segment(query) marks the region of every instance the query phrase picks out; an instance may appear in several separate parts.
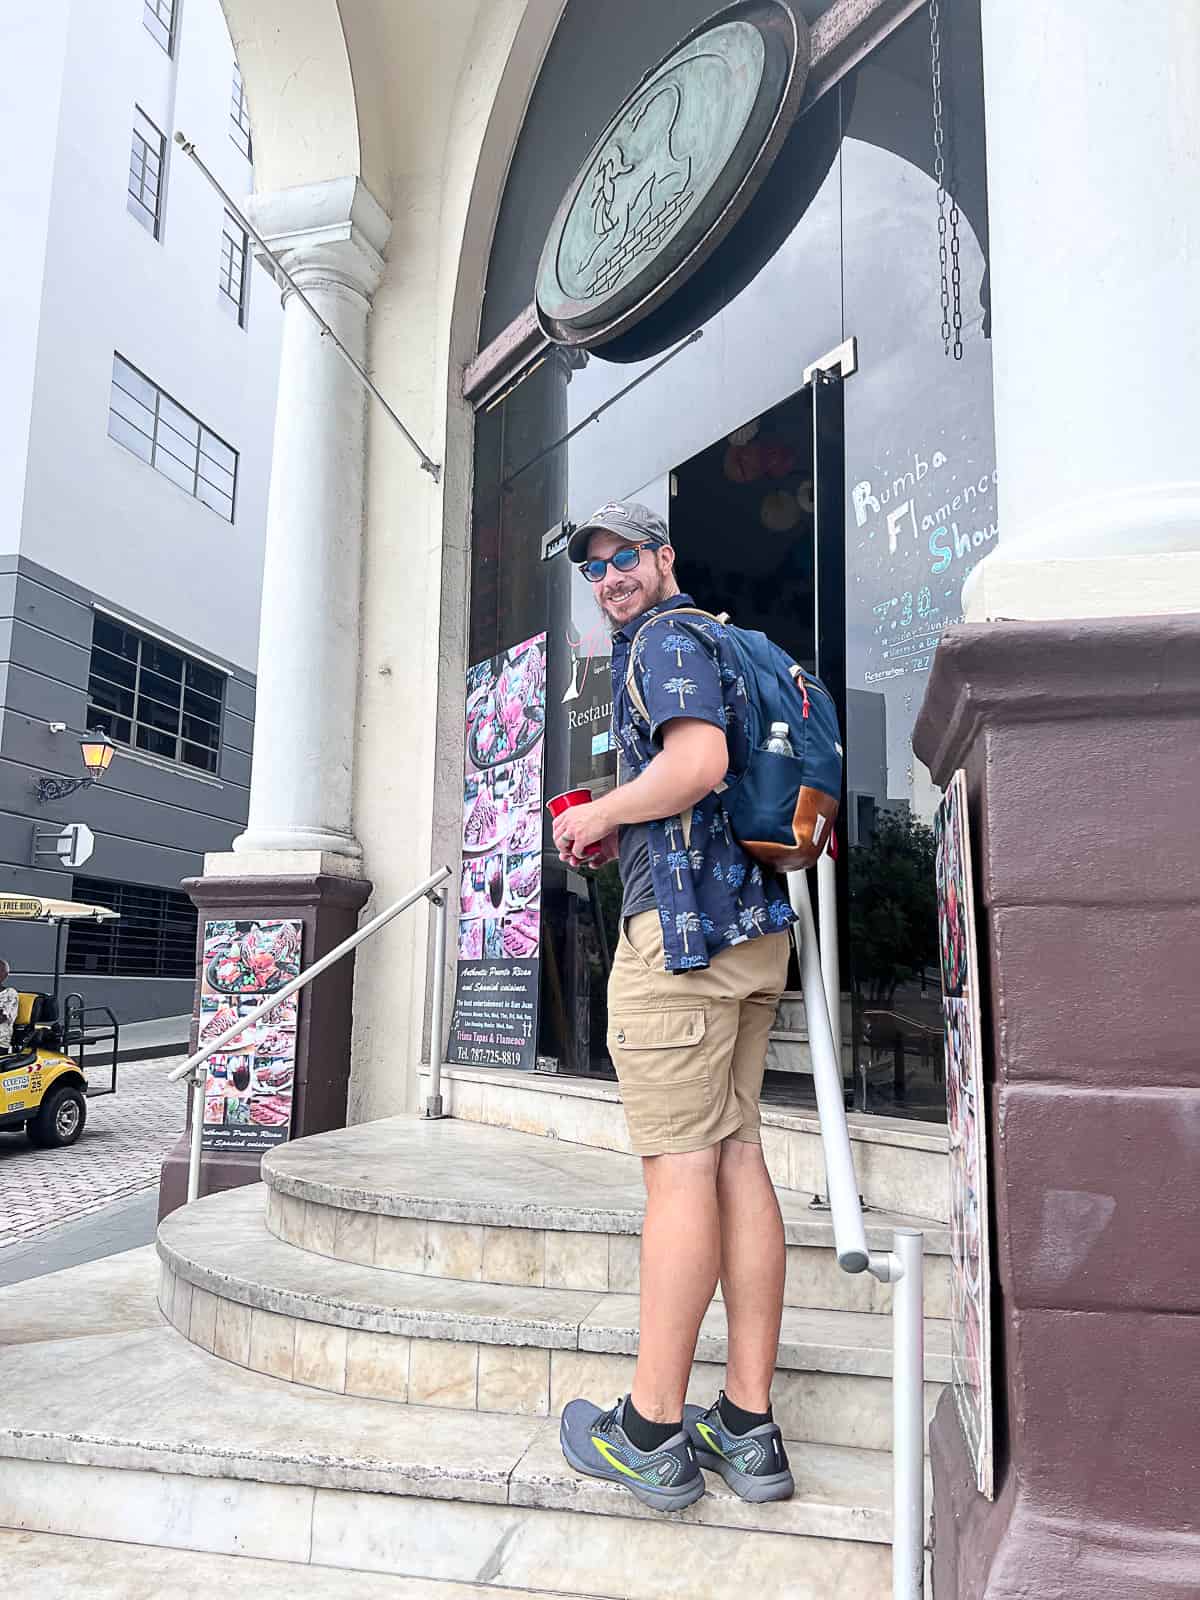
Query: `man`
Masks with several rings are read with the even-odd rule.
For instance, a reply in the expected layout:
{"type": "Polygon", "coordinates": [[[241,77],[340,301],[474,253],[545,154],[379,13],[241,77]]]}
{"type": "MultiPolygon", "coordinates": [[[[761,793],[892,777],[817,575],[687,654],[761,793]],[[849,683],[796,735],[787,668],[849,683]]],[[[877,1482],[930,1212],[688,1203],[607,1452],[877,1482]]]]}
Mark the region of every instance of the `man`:
{"type": "Polygon", "coordinates": [[[786,1499],[794,1485],[769,1400],[782,1316],[785,1252],[782,1218],[761,1150],[758,1105],[769,1033],[786,980],[791,912],[784,885],[749,859],[732,835],[718,788],[747,761],[746,689],[724,627],[681,610],[693,604],[674,579],[675,554],[665,522],[641,504],[607,504],[573,534],[567,552],[591,582],[613,634],[613,725],[619,752],[618,786],[593,803],[568,809],[553,825],[561,859],[578,868],[619,859],[623,887],[622,926],[609,985],[609,1046],[619,1080],[633,1150],[642,1157],[647,1200],[642,1239],[639,1351],[632,1392],[607,1411],[582,1398],[564,1408],[561,1436],[565,1456],[576,1469],[618,1483],[657,1510],[680,1510],[705,1492],[701,1464],[719,1472],[744,1499],[786,1499]],[[719,1278],[729,1327],[726,1388],[708,1411],[683,1404],[699,1331],[719,1278]]]}
{"type": "Polygon", "coordinates": [[[19,1003],[19,995],[17,990],[9,986],[10,968],[8,962],[0,958],[0,1053],[8,1053],[11,1049],[12,1031],[18,1015],[19,1003]]]}

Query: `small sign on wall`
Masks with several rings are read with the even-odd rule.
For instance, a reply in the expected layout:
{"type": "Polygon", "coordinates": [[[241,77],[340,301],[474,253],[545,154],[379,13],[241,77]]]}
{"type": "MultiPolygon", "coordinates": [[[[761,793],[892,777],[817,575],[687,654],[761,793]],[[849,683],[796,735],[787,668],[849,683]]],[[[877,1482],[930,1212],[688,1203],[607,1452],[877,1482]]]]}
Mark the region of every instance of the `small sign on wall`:
{"type": "Polygon", "coordinates": [[[956,772],[935,818],[940,963],[943,998],[950,1174],[951,1291],[951,1350],[952,1382],[959,1416],[974,1463],[978,1490],[989,1499],[994,1498],[994,1456],[990,1310],[990,1244],[988,1227],[987,1122],[983,1080],[979,974],[965,772],[956,772]]]}

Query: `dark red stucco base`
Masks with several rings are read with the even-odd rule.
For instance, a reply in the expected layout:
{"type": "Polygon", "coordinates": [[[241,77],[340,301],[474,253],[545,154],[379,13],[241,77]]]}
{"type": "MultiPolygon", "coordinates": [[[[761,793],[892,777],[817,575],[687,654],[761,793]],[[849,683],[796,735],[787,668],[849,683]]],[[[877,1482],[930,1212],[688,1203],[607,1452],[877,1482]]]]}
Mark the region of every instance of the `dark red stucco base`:
{"type": "MultiPolygon", "coordinates": [[[[299,918],[303,924],[302,961],[308,967],[356,930],[359,913],[372,888],[367,880],[323,876],[256,878],[207,877],[184,884],[199,911],[197,971],[201,971],[204,922],[211,919],[299,918]]],[[[296,1138],[345,1126],[350,1063],[353,968],[352,954],[319,976],[300,997],[291,1137],[296,1138]]],[[[260,1154],[205,1154],[201,1172],[201,1195],[259,1181],[260,1154]]],[[[159,1219],[186,1200],[189,1139],[186,1131],[164,1162],[160,1183],[159,1219]]],[[[191,1050],[197,1046],[199,994],[197,986],[191,1030],[191,1050]]]]}
{"type": "Polygon", "coordinates": [[[938,651],[913,745],[943,786],[960,766],[967,771],[979,904],[989,1145],[997,1499],[978,1496],[951,1394],[944,1395],[931,1429],[935,1509],[934,1600],[1195,1600],[1200,1594],[1200,1230],[1196,1225],[1200,1171],[1200,616],[1059,623],[999,623],[948,630],[938,651]]]}

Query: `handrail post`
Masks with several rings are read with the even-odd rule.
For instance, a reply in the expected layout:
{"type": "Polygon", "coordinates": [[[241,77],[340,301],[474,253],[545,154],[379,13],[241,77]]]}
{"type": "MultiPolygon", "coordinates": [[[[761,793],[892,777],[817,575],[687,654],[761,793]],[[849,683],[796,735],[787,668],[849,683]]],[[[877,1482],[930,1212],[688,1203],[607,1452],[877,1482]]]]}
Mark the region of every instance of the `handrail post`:
{"type": "Polygon", "coordinates": [[[197,1072],[191,1081],[191,1119],[187,1195],[187,1204],[199,1198],[205,1104],[205,1093],[207,1074],[197,1072]]]}
{"type": "MultiPolygon", "coordinates": [[[[199,1197],[203,1142],[203,1120],[206,1077],[200,1070],[209,1057],[225,1050],[255,1023],[421,899],[429,898],[442,907],[439,931],[442,955],[437,972],[444,987],[445,919],[445,895],[438,897],[437,890],[451,878],[450,867],[443,866],[407,895],[384,910],[243,1016],[230,1028],[195,1052],[166,1075],[170,1083],[186,1078],[191,1080],[193,1116],[189,1152],[187,1196],[189,1203],[199,1197]]],[[[443,1003],[441,995],[434,995],[439,1010],[443,1003]]]]}
{"type": "Polygon", "coordinates": [[[925,1471],[923,1269],[924,1235],[916,1230],[897,1228],[894,1233],[892,1267],[893,1299],[893,1600],[922,1600],[924,1590],[925,1496],[925,1471]]]}
{"type": "Polygon", "coordinates": [[[797,917],[798,953],[805,1004],[808,1037],[826,1170],[826,1179],[839,1266],[852,1274],[867,1269],[869,1259],[860,1200],[845,1115],[843,1079],[840,1059],[836,1055],[824,985],[820,952],[806,875],[797,872],[788,874],[789,895],[797,917]]]}
{"type": "Polygon", "coordinates": [[[840,1072],[842,1066],[841,989],[838,925],[836,863],[827,851],[819,857],[816,868],[817,899],[822,937],[820,946],[823,983],[835,1053],[840,1072]]]}
{"type": "Polygon", "coordinates": [[[432,1002],[430,1056],[430,1089],[424,1116],[432,1121],[444,1116],[441,1083],[444,1046],[444,1004],[447,936],[447,910],[448,892],[444,891],[430,894],[435,915],[434,964],[432,1002]]]}

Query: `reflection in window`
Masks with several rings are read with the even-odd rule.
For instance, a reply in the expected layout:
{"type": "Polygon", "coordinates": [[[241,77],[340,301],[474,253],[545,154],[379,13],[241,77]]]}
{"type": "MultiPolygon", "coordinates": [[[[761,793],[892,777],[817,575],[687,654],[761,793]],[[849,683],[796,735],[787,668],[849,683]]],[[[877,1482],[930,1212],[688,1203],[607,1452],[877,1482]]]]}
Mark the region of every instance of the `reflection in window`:
{"type": "Polygon", "coordinates": [[[248,235],[227,211],[224,218],[219,276],[219,288],[222,305],[236,318],[239,326],[244,327],[246,319],[247,267],[248,259],[248,235]]]}
{"type": "Polygon", "coordinates": [[[235,62],[233,70],[231,105],[231,120],[230,137],[249,162],[253,160],[249,110],[240,69],[235,62]]]}
{"type": "Polygon", "coordinates": [[[139,108],[135,108],[135,114],[128,181],[127,209],[157,240],[160,231],[165,143],[164,135],[139,108]]]}
{"type": "Polygon", "coordinates": [[[222,673],[108,616],[95,614],[89,677],[87,719],[88,732],[103,732],[116,742],[214,774],[218,764],[225,679],[222,673]]]}
{"type": "Polygon", "coordinates": [[[234,517],[239,454],[119,355],[115,353],[110,400],[108,435],[232,524],[234,517]]]}
{"type": "Polygon", "coordinates": [[[169,57],[174,53],[175,0],[143,0],[143,24],[146,29],[155,39],[169,57]]]}

